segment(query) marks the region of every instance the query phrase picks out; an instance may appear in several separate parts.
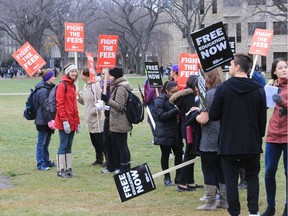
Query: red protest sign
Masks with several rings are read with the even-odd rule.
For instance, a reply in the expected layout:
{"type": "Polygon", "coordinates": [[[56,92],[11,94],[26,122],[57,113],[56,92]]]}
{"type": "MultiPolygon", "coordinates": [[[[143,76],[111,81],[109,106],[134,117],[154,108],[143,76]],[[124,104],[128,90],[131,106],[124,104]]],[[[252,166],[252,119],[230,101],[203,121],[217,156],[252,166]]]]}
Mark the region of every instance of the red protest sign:
{"type": "Polygon", "coordinates": [[[39,69],[41,69],[46,63],[44,60],[37,52],[29,43],[30,42],[26,42],[23,46],[18,49],[12,56],[31,77],[36,73],[37,73],[39,69]]]}
{"type": "Polygon", "coordinates": [[[195,54],[181,53],[180,56],[179,60],[178,79],[178,85],[179,89],[181,89],[185,88],[187,79],[188,79],[190,75],[198,75],[198,65],[200,62],[197,54],[195,54]]]}
{"type": "Polygon", "coordinates": [[[116,66],[116,61],[118,45],[118,36],[116,35],[99,35],[98,44],[98,57],[97,66],[99,67],[108,68],[112,68],[116,66]]]}
{"type": "Polygon", "coordinates": [[[253,37],[251,43],[249,51],[250,54],[260,55],[263,56],[267,56],[269,47],[273,37],[273,30],[265,29],[255,29],[253,37]]]}
{"type": "Polygon", "coordinates": [[[73,23],[65,22],[65,50],[66,52],[70,51],[75,52],[84,52],[84,23],[73,23]]]}
{"type": "Polygon", "coordinates": [[[87,52],[86,51],[87,63],[88,61],[89,74],[90,80],[91,82],[95,82],[96,80],[94,68],[94,57],[93,53],[87,52]]]}

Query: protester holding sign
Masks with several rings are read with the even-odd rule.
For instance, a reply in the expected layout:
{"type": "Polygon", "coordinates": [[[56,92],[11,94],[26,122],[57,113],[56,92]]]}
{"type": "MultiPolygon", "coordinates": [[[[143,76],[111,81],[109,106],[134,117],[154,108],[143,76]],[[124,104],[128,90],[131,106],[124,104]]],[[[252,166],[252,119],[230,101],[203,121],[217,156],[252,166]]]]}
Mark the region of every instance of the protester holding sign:
{"type": "MultiPolygon", "coordinates": [[[[186,113],[188,113],[191,107],[196,106],[199,104],[195,99],[198,90],[197,87],[198,80],[196,75],[190,75],[187,81],[185,89],[177,92],[172,95],[169,100],[172,104],[176,104],[176,105],[180,111],[181,123],[181,129],[182,137],[184,137],[186,144],[185,152],[183,162],[196,158],[196,152],[193,152],[193,146],[196,139],[192,140],[190,143],[187,138],[186,129],[187,124],[186,113]]],[[[194,163],[189,165],[182,168],[181,169],[179,177],[179,184],[176,190],[180,192],[185,191],[194,191],[198,188],[203,188],[203,186],[195,184],[194,175],[194,163]]],[[[197,135],[195,134],[196,130],[194,128],[193,134],[197,135]]],[[[201,130],[198,131],[199,135],[201,135],[201,130]]],[[[177,172],[176,177],[177,179],[177,172]]]]}
{"type": "Polygon", "coordinates": [[[73,64],[68,64],[63,68],[64,74],[61,80],[62,82],[59,83],[56,92],[56,109],[55,128],[59,129],[60,144],[58,149],[57,160],[57,176],[64,178],[68,178],[76,175],[72,171],[72,145],[74,137],[75,131],[78,133],[80,132],[80,120],[79,115],[76,98],[76,88],[74,84],[78,77],[77,67],[73,64]]]}
{"type": "Polygon", "coordinates": [[[258,206],[259,194],[259,187],[260,155],[262,152],[262,138],[265,134],[266,120],[266,114],[267,110],[265,93],[263,87],[251,79],[246,76],[252,64],[251,58],[246,54],[240,53],[236,53],[230,64],[229,72],[232,77],[220,85],[216,90],[209,114],[210,120],[220,120],[219,147],[219,153],[222,159],[222,165],[224,173],[227,192],[228,207],[228,211],[232,216],[236,215],[240,215],[240,206],[238,188],[239,161],[247,171],[246,178],[248,187],[247,194],[248,209],[251,215],[258,215],[259,205],[258,206]]]}
{"type": "Polygon", "coordinates": [[[129,93],[132,90],[128,81],[123,75],[123,71],[122,68],[115,67],[109,71],[109,80],[111,81],[110,85],[111,97],[107,95],[103,94],[101,95],[101,99],[108,105],[110,106],[109,129],[111,133],[111,142],[117,146],[119,150],[120,158],[120,170],[116,170],[116,175],[119,171],[121,172],[130,169],[131,165],[130,158],[130,152],[127,141],[127,133],[132,130],[132,125],[128,120],[124,111],[126,107],[127,102],[129,93]]]}
{"type": "Polygon", "coordinates": [[[50,143],[52,132],[53,134],[55,129],[54,124],[54,120],[49,110],[46,106],[45,102],[48,97],[51,90],[55,85],[54,82],[55,82],[54,71],[50,69],[47,69],[38,71],[38,76],[43,79],[34,87],[38,89],[36,93],[36,100],[35,98],[37,108],[36,117],[34,122],[36,126],[38,133],[38,138],[36,146],[36,156],[37,166],[38,170],[49,170],[49,167],[53,167],[56,165],[50,161],[48,148],[50,143]]]}
{"type": "Polygon", "coordinates": [[[89,136],[90,134],[90,139],[94,148],[96,156],[96,160],[90,165],[94,166],[103,164],[104,156],[103,137],[103,133],[104,119],[101,112],[103,108],[103,101],[101,101],[101,94],[102,90],[100,86],[99,79],[94,83],[90,81],[90,77],[89,68],[85,67],[82,71],[82,80],[86,83],[83,88],[83,96],[78,92],[79,99],[78,97],[78,102],[84,106],[85,114],[85,119],[88,126],[89,136]]]}
{"type": "MultiPolygon", "coordinates": [[[[155,101],[156,123],[156,127],[154,135],[154,144],[160,146],[161,152],[161,166],[163,171],[169,168],[169,156],[172,149],[175,157],[174,164],[177,165],[182,162],[182,143],[180,140],[180,136],[178,128],[178,121],[177,117],[179,113],[179,110],[176,105],[174,105],[169,102],[169,98],[176,92],[178,91],[178,87],[176,82],[172,81],[169,81],[164,84],[163,88],[162,93],[155,101]]],[[[172,186],[173,184],[170,177],[170,173],[164,174],[164,184],[167,186],[172,186]]],[[[176,176],[180,174],[180,170],[176,170],[176,176]]]]}
{"type": "MultiPolygon", "coordinates": [[[[273,113],[270,119],[266,139],[265,162],[265,184],[266,188],[267,202],[268,206],[266,210],[262,215],[265,216],[271,216],[275,214],[275,209],[276,201],[275,203],[276,189],[276,174],[280,157],[283,151],[283,160],[286,178],[286,186],[287,184],[287,143],[288,139],[287,134],[288,127],[287,126],[288,92],[288,76],[287,63],[282,59],[275,59],[272,64],[271,72],[274,78],[278,78],[279,93],[272,96],[273,101],[275,101],[276,105],[274,109],[273,113]]],[[[285,207],[284,211],[282,215],[287,215],[287,187],[286,190],[286,196],[285,207]]]]}
{"type": "Polygon", "coordinates": [[[207,90],[206,95],[206,110],[202,110],[200,114],[196,118],[197,121],[202,124],[202,133],[200,145],[199,149],[200,151],[202,170],[204,177],[206,196],[206,204],[201,206],[197,207],[197,210],[215,210],[218,208],[222,208],[227,209],[228,207],[227,202],[226,189],[222,167],[221,162],[221,158],[218,154],[218,139],[220,128],[220,121],[209,121],[208,113],[210,109],[214,96],[216,89],[221,83],[221,79],[217,69],[214,69],[210,71],[205,73],[205,78],[207,90]],[[220,202],[216,202],[216,196],[218,187],[220,192],[220,202]]]}
{"type": "Polygon", "coordinates": [[[149,115],[148,118],[148,122],[150,126],[152,133],[153,137],[154,135],[155,128],[153,127],[152,120],[154,123],[155,115],[155,107],[154,102],[157,97],[157,95],[156,91],[158,91],[158,89],[156,88],[152,88],[149,83],[149,81],[150,80],[146,79],[144,85],[144,101],[143,99],[144,104],[148,106],[151,113],[153,119],[150,119],[149,115]]]}

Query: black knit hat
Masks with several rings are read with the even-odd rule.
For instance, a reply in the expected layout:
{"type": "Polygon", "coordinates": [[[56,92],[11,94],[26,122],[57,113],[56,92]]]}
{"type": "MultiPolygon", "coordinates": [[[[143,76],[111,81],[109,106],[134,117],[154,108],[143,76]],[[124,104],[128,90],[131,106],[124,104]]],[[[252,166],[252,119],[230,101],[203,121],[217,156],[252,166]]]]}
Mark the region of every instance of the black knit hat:
{"type": "Polygon", "coordinates": [[[114,68],[110,70],[109,69],[109,74],[114,77],[115,77],[115,79],[122,77],[123,77],[123,72],[122,68],[118,68],[116,67],[114,68]]]}

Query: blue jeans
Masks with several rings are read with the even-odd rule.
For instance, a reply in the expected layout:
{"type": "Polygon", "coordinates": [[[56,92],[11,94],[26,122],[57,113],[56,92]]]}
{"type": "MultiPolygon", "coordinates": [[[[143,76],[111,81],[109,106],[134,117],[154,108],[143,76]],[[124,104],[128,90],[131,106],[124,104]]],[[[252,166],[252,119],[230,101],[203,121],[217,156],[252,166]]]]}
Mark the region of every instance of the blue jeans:
{"type": "Polygon", "coordinates": [[[74,137],[75,131],[72,131],[68,134],[66,134],[64,130],[59,130],[60,144],[58,150],[58,154],[64,154],[71,153],[72,151],[72,145],[74,137]]]}
{"type": "Polygon", "coordinates": [[[51,162],[49,158],[49,153],[48,148],[50,143],[51,137],[51,132],[48,132],[38,131],[38,138],[36,146],[36,154],[37,168],[40,169],[42,168],[40,167],[48,167],[51,162]]]}
{"type": "Polygon", "coordinates": [[[265,160],[265,183],[267,199],[268,206],[275,206],[276,185],[276,180],[275,176],[277,171],[278,165],[281,155],[282,151],[283,153],[283,160],[285,172],[286,180],[286,205],[287,203],[287,143],[285,144],[280,144],[266,143],[265,160]]]}

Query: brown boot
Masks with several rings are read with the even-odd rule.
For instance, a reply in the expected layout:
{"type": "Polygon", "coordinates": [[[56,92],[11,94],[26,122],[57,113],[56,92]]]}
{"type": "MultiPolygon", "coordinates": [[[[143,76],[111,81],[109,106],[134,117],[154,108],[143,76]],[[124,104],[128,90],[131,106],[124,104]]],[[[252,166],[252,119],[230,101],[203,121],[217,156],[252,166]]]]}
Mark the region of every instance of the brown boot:
{"type": "Polygon", "coordinates": [[[219,184],[220,196],[220,201],[217,205],[217,209],[218,208],[228,209],[227,197],[226,192],[226,185],[224,184],[219,184]]]}
{"type": "Polygon", "coordinates": [[[213,211],[217,210],[216,205],[217,205],[216,200],[216,193],[217,187],[213,185],[205,185],[206,195],[207,199],[206,197],[206,204],[205,204],[201,206],[197,207],[197,210],[202,211],[213,211]]]}

